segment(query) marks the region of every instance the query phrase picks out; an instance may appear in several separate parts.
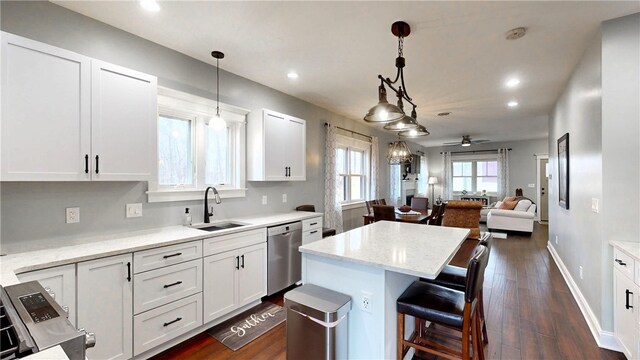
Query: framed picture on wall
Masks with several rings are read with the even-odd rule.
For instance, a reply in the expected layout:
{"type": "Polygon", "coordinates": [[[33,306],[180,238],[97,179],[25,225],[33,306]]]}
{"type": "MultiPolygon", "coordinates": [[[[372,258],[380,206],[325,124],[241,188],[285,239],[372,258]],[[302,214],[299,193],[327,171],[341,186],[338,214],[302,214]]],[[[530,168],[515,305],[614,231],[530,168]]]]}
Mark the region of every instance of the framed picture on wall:
{"type": "Polygon", "coordinates": [[[557,142],[558,160],[558,177],[559,185],[558,189],[559,199],[559,205],[565,209],[569,209],[569,184],[570,186],[569,177],[569,132],[560,137],[557,142]]]}

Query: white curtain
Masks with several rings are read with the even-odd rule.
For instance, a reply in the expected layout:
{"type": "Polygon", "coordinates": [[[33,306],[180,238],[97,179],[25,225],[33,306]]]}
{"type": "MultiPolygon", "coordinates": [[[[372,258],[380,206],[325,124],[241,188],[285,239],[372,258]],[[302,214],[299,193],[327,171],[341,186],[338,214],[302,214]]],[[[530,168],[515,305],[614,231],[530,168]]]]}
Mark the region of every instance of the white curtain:
{"type": "Polygon", "coordinates": [[[380,193],[379,188],[379,142],[378,137],[373,136],[371,139],[371,170],[370,193],[370,199],[378,199],[379,193],[380,193]]]}
{"type": "Polygon", "coordinates": [[[336,164],[337,139],[336,128],[329,125],[326,128],[325,163],[325,188],[324,211],[324,221],[325,227],[335,229],[337,233],[341,233],[343,230],[342,209],[340,204],[341,200],[337,191],[340,179],[338,175],[336,164]]]}
{"type": "Polygon", "coordinates": [[[498,200],[501,200],[509,194],[509,165],[508,156],[509,150],[505,148],[500,148],[502,149],[498,149],[498,159],[497,163],[498,185],[498,200]]]}
{"type": "Polygon", "coordinates": [[[443,200],[448,200],[452,199],[452,169],[451,152],[443,152],[442,155],[443,182],[442,187],[443,187],[442,194],[443,200]]]}
{"type": "MultiPolygon", "coordinates": [[[[420,173],[418,178],[417,189],[418,194],[428,197],[428,184],[427,184],[429,176],[428,168],[427,155],[425,154],[420,157],[420,173]]],[[[430,198],[430,202],[434,201],[430,198]]]]}
{"type": "Polygon", "coordinates": [[[401,165],[397,164],[389,165],[390,171],[390,203],[387,205],[393,205],[397,206],[401,204],[400,202],[401,192],[401,165]]]}

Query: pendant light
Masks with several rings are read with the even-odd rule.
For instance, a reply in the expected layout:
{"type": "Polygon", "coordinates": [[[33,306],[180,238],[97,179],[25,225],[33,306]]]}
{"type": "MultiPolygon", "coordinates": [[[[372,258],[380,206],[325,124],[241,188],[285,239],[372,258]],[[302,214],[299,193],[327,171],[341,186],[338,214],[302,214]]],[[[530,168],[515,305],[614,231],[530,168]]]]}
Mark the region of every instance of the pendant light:
{"type": "MultiPolygon", "coordinates": [[[[384,125],[384,129],[388,130],[397,131],[401,131],[408,130],[418,128],[418,124],[414,117],[404,115],[401,119],[388,123],[384,125]]],[[[412,116],[416,116],[415,107],[412,111],[412,116]]],[[[402,108],[402,103],[399,103],[401,110],[402,108]]]]}
{"type": "Polygon", "coordinates": [[[402,131],[397,134],[401,137],[410,138],[415,138],[429,135],[430,133],[424,126],[420,125],[418,125],[418,127],[414,129],[402,131]]]}
{"type": "Polygon", "coordinates": [[[389,148],[389,152],[387,157],[390,164],[402,164],[407,162],[411,162],[412,158],[412,154],[406,143],[403,141],[399,140],[390,144],[389,148]]]}
{"type": "Polygon", "coordinates": [[[223,118],[220,113],[219,104],[219,60],[224,58],[224,53],[217,51],[212,51],[211,55],[216,59],[216,113],[207,123],[208,126],[215,130],[221,130],[226,128],[226,122],[223,118]]]}

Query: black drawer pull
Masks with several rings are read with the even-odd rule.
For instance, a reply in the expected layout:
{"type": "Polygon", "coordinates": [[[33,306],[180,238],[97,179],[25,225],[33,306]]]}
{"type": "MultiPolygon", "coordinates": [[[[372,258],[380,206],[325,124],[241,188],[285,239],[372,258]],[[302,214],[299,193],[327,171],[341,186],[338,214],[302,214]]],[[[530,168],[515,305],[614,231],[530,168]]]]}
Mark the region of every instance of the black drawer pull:
{"type": "Polygon", "coordinates": [[[630,295],[633,295],[633,292],[632,292],[627,289],[625,290],[626,296],[626,302],[625,307],[626,309],[630,309],[634,307],[630,305],[629,306],[630,295]]]}
{"type": "Polygon", "coordinates": [[[85,173],[89,174],[89,156],[87,153],[85,156],[85,173]]]}
{"type": "Polygon", "coordinates": [[[311,226],[317,225],[317,222],[313,222],[315,223],[310,223],[310,227],[311,226]]]}
{"type": "Polygon", "coordinates": [[[163,259],[167,259],[173,257],[183,255],[181,254],[183,253],[179,252],[174,254],[168,255],[163,256],[163,259]]]}
{"type": "Polygon", "coordinates": [[[317,230],[313,230],[315,231],[311,231],[310,234],[314,234],[318,232],[317,230]]]}
{"type": "Polygon", "coordinates": [[[164,286],[165,289],[170,287],[182,284],[182,281],[177,281],[177,282],[165,285],[164,286]]]}
{"type": "Polygon", "coordinates": [[[615,263],[616,261],[619,265],[623,266],[626,266],[626,263],[619,259],[615,259],[615,263]]]}
{"type": "Polygon", "coordinates": [[[166,322],[162,325],[165,327],[182,320],[182,319],[183,318],[179,317],[174,320],[169,322],[166,322]]]}

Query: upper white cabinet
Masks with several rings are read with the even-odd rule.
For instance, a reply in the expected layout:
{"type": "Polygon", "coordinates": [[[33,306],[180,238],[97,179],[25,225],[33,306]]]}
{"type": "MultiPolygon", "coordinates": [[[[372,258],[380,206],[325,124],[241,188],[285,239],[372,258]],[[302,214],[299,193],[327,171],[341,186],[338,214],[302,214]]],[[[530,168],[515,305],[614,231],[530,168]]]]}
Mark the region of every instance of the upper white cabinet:
{"type": "Polygon", "coordinates": [[[156,163],[157,103],[157,78],[110,64],[45,44],[2,32],[2,114],[1,133],[2,167],[0,174],[2,181],[66,181],[99,180],[141,181],[150,180],[156,163]]]}
{"type": "Polygon", "coordinates": [[[248,117],[248,136],[247,140],[248,154],[248,181],[306,181],[306,121],[287,115],[268,110],[262,109],[250,113],[248,117]]]}

